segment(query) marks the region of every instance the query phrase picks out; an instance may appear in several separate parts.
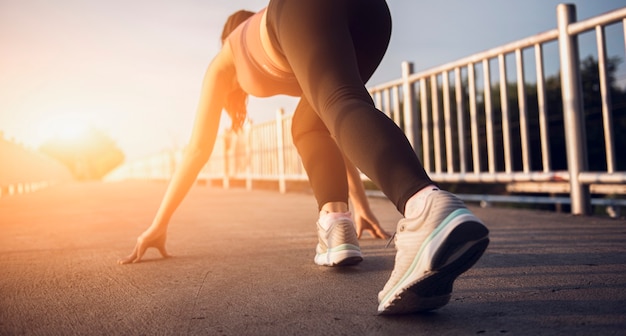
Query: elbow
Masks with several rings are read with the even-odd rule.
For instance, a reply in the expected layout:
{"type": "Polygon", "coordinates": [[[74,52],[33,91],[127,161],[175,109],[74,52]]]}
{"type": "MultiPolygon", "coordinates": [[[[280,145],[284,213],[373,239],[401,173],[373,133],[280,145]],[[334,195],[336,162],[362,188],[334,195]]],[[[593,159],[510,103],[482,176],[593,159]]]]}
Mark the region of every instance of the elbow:
{"type": "Polygon", "coordinates": [[[211,153],[211,150],[206,148],[206,146],[198,146],[190,145],[186,150],[186,156],[192,160],[192,161],[197,162],[201,164],[203,164],[207,162],[211,153]]]}

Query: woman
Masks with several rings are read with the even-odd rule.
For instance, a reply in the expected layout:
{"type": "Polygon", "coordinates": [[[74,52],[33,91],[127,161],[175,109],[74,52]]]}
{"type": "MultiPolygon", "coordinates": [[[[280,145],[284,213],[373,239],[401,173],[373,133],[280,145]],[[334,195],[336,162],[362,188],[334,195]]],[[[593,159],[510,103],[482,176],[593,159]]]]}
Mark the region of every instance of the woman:
{"type": "Polygon", "coordinates": [[[204,79],[201,98],[189,146],[182,164],[173,177],[152,225],[138,238],[134,252],[122,262],[138,261],[148,247],[157,247],[164,256],[167,222],[193,183],[197,174],[209,157],[215,140],[222,108],[226,109],[236,126],[245,116],[245,100],[248,94],[262,97],[283,94],[301,97],[293,117],[292,135],[306,171],[319,207],[320,215],[317,225],[319,241],[314,262],[326,266],[351,265],[360,262],[362,258],[353,224],[348,212],[348,187],[345,161],[350,161],[377,184],[405,217],[398,224],[395,241],[397,251],[394,270],[379,296],[378,312],[382,314],[408,313],[436,309],[448,303],[454,280],[478,261],[488,244],[488,229],[464,205],[456,196],[439,189],[427,175],[404,134],[394,123],[375,107],[365,84],[381,61],[389,42],[391,31],[391,17],[385,0],[270,0],[268,7],[256,14],[239,12],[230,17],[227,25],[237,26],[225,39],[223,47],[209,66],[204,79]]]}

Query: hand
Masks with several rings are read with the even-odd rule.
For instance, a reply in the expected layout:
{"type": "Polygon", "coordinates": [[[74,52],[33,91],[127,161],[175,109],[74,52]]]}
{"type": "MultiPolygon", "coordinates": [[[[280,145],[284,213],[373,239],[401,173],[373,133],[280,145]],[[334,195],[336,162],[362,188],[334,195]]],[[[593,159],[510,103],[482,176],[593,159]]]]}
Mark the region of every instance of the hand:
{"type": "Polygon", "coordinates": [[[363,231],[369,232],[374,238],[385,239],[389,239],[390,235],[385,231],[380,226],[377,219],[373,214],[365,215],[359,213],[355,213],[355,222],[357,234],[357,238],[361,238],[363,231]]]}
{"type": "Polygon", "coordinates": [[[139,262],[142,258],[147,249],[151,247],[157,248],[163,258],[167,258],[172,256],[166,251],[165,245],[167,236],[166,231],[160,233],[156,233],[152,231],[148,230],[141,235],[137,238],[137,242],[133,251],[130,255],[122,259],[118,260],[118,264],[122,264],[135,263],[139,262]]]}

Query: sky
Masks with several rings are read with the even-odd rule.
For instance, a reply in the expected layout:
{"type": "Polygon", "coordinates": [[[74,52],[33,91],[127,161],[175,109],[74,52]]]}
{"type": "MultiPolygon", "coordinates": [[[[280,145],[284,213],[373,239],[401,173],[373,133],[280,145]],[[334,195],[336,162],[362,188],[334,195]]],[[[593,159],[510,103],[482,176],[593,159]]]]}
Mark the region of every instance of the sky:
{"type": "MultiPolygon", "coordinates": [[[[185,145],[189,138],[199,96],[202,77],[209,63],[220,47],[219,37],[227,16],[238,9],[259,10],[267,5],[263,0],[218,1],[213,0],[0,0],[0,131],[8,138],[34,149],[53,136],[72,136],[88,125],[106,132],[116,142],[130,160],[185,145]]],[[[385,58],[368,84],[372,86],[401,77],[401,61],[411,61],[418,72],[514,41],[556,28],[556,8],[560,1],[546,0],[388,0],[393,22],[392,38],[385,58]]],[[[255,122],[273,120],[279,107],[291,114],[297,102],[294,98],[280,96],[266,99],[250,98],[248,108],[250,118],[255,122]]],[[[616,9],[626,7],[626,0],[571,0],[576,6],[578,19],[582,20],[616,9]]],[[[229,125],[228,118],[223,115],[222,129],[229,125]]],[[[623,32],[620,38],[623,47],[623,32]]]]}

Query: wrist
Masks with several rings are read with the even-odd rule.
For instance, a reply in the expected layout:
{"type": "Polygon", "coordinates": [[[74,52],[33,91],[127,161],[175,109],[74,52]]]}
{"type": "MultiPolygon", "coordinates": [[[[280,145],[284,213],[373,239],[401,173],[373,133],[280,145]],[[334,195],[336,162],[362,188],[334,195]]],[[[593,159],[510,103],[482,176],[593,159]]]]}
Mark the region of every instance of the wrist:
{"type": "Polygon", "coordinates": [[[151,231],[164,231],[168,228],[169,218],[156,217],[153,221],[149,229],[151,231]]]}

